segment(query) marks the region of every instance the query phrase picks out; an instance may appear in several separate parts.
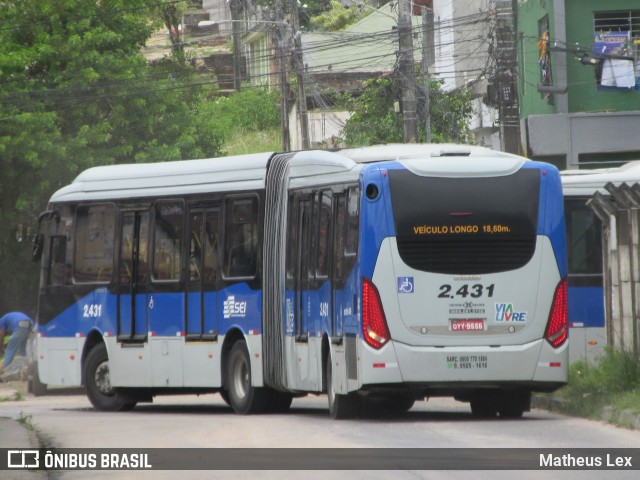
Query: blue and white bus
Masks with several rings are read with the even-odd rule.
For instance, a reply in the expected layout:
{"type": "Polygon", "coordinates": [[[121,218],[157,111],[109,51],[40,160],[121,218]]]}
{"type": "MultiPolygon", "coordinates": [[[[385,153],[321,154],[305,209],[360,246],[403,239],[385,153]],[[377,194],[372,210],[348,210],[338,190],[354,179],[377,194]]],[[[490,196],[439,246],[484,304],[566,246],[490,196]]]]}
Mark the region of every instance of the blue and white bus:
{"type": "Polygon", "coordinates": [[[568,286],[568,321],[570,332],[570,362],[581,360],[592,362],[602,354],[607,344],[607,336],[605,316],[605,299],[603,271],[602,223],[595,214],[585,203],[597,192],[609,196],[605,188],[608,183],[618,186],[623,183],[632,184],[640,182],[640,160],[616,167],[588,170],[566,170],[561,172],[561,177],[565,200],[565,211],[567,226],[568,286]]]}
{"type": "Polygon", "coordinates": [[[43,249],[37,347],[40,381],[53,385],[84,385],[91,403],[99,410],[125,410],[161,394],[219,392],[238,414],[288,410],[294,396],[327,393],[331,418],[351,418],[362,408],[408,410],[418,398],[448,396],[470,403],[473,415],[519,417],[529,409],[531,391],[553,391],[566,383],[568,359],[565,232],[560,175],[553,166],[478,147],[416,144],[277,154],[270,153],[178,162],[108,166],[89,169],[53,195],[42,219],[37,251],[43,249]]]}

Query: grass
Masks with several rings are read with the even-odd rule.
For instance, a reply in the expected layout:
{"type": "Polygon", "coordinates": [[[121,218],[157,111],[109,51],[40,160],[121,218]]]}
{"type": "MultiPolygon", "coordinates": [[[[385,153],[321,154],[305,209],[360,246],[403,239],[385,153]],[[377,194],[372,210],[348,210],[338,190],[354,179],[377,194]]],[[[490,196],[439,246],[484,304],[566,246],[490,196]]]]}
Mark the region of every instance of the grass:
{"type": "Polygon", "coordinates": [[[619,416],[619,412],[628,411],[636,415],[640,415],[640,357],[631,352],[625,351],[608,351],[593,365],[581,361],[573,363],[569,370],[569,381],[568,385],[555,393],[553,397],[561,399],[557,408],[560,412],[572,415],[601,420],[603,407],[611,407],[614,413],[610,419],[615,420],[619,416]]]}
{"type": "Polygon", "coordinates": [[[273,130],[251,131],[241,131],[235,132],[224,147],[225,153],[228,156],[273,151],[282,151],[281,138],[281,133],[279,129],[273,130]]]}
{"type": "Polygon", "coordinates": [[[23,426],[29,430],[35,430],[35,426],[32,422],[32,416],[30,415],[25,415],[25,414],[21,412],[19,417],[17,421],[23,426]]]}

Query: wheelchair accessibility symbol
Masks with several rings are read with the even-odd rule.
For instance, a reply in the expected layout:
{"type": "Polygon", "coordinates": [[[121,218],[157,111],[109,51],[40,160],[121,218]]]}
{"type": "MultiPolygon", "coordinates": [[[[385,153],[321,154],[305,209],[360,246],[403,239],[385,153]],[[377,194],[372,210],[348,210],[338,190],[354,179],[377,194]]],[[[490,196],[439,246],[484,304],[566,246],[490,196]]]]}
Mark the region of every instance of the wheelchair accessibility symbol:
{"type": "Polygon", "coordinates": [[[414,293],[414,277],[397,277],[397,289],[398,293],[414,293]]]}

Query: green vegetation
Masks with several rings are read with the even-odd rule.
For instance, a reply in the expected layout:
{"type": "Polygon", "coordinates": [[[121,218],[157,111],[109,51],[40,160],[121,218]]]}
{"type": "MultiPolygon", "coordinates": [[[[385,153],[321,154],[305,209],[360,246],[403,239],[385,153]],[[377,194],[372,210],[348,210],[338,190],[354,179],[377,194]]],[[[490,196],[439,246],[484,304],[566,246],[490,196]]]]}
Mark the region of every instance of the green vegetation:
{"type": "Polygon", "coordinates": [[[602,418],[602,411],[604,407],[611,407],[613,411],[612,420],[615,421],[618,413],[627,410],[636,415],[640,415],[640,357],[631,352],[625,351],[608,351],[596,364],[592,365],[582,361],[573,363],[570,367],[568,385],[552,396],[559,399],[557,409],[563,413],[578,416],[597,419],[602,418]]]}
{"type": "Polygon", "coordinates": [[[374,11],[372,8],[361,8],[355,4],[348,7],[343,6],[339,0],[330,0],[328,8],[311,17],[309,22],[311,26],[323,31],[341,31],[352,25],[367,16],[374,11]]]}
{"type": "Polygon", "coordinates": [[[35,232],[38,214],[45,208],[50,195],[88,167],[107,164],[174,160],[215,156],[221,153],[222,138],[212,116],[198,115],[209,107],[213,86],[209,77],[200,75],[180,51],[150,66],[140,52],[152,33],[162,26],[162,7],[154,7],[144,0],[117,0],[106,2],[67,0],[22,0],[18,2],[0,2],[1,41],[0,62],[0,198],[0,269],[13,273],[0,279],[0,311],[20,309],[32,314],[38,278],[38,267],[30,262],[31,245],[29,241],[35,232]]]}
{"type": "Polygon", "coordinates": [[[32,416],[30,415],[25,415],[22,411],[17,421],[23,426],[29,430],[35,430],[35,426],[32,422],[32,416]]]}
{"type": "MultiPolygon", "coordinates": [[[[403,142],[403,115],[395,111],[393,103],[401,99],[401,86],[397,80],[385,77],[365,82],[361,96],[355,97],[345,96],[339,100],[353,114],[347,122],[343,132],[346,144],[350,146],[363,146],[382,143],[403,142]]],[[[469,132],[468,122],[473,111],[473,94],[469,91],[455,91],[446,93],[442,91],[443,81],[431,79],[429,83],[430,91],[430,106],[429,110],[431,121],[432,142],[436,143],[451,142],[455,134],[463,144],[469,132]]],[[[418,103],[418,118],[423,119],[425,106],[424,98],[418,103]]],[[[418,142],[426,142],[426,134],[422,126],[418,130],[418,142]]]]}
{"type": "Polygon", "coordinates": [[[222,136],[225,140],[239,133],[243,133],[276,129],[280,127],[280,116],[277,108],[279,97],[277,92],[270,92],[266,89],[260,88],[256,89],[246,89],[226,97],[220,97],[205,106],[208,111],[200,111],[199,115],[209,115],[215,124],[217,134],[222,136]]]}
{"type": "Polygon", "coordinates": [[[254,131],[239,131],[235,133],[229,138],[225,144],[225,155],[238,155],[263,152],[278,151],[282,151],[282,140],[281,129],[277,129],[254,131]]]}

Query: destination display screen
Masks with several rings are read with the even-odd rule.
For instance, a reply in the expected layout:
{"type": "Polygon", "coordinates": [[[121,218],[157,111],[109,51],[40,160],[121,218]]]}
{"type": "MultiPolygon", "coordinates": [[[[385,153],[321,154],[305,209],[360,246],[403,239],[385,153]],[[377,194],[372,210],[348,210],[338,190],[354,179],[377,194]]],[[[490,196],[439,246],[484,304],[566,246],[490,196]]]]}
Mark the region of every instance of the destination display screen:
{"type": "Polygon", "coordinates": [[[407,170],[389,170],[391,195],[399,252],[404,261],[414,268],[426,271],[445,273],[484,273],[514,269],[525,264],[533,254],[536,238],[540,190],[540,171],[536,169],[522,169],[513,174],[504,176],[459,178],[419,176],[407,170]]]}

